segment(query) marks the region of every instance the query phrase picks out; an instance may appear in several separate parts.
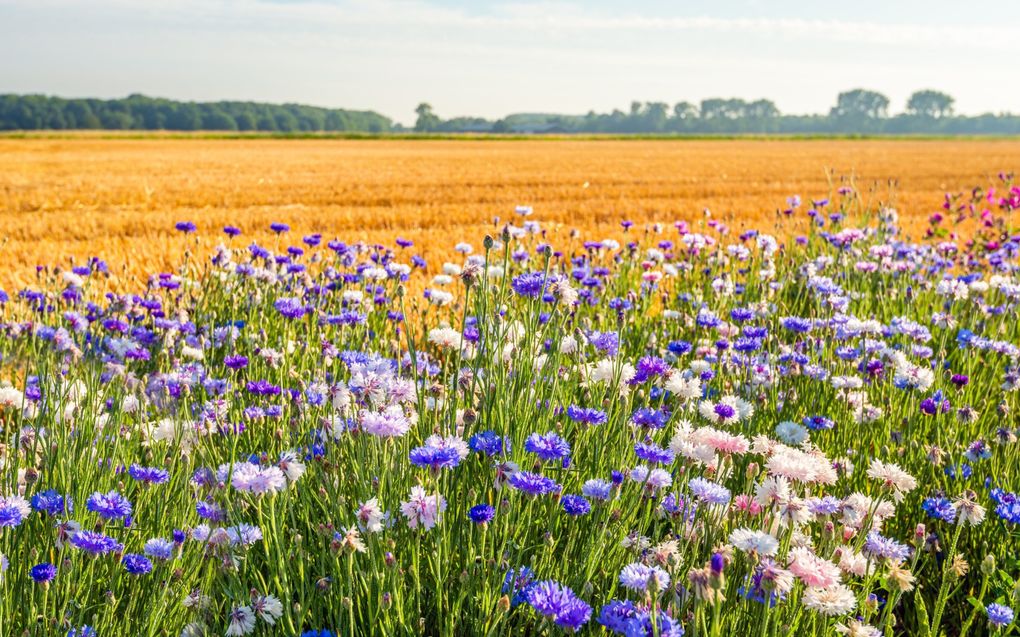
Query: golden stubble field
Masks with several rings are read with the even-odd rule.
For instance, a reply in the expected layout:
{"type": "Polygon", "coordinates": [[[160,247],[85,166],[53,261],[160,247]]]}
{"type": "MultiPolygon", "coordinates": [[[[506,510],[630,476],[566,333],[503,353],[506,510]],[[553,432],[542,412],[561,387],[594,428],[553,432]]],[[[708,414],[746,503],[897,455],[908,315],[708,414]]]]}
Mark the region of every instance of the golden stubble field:
{"type": "Polygon", "coordinates": [[[989,185],[999,172],[1020,169],[1020,141],[784,140],[769,141],[551,140],[529,141],[111,139],[84,136],[76,138],[0,139],[0,227],[4,263],[0,283],[10,288],[32,283],[36,264],[61,265],[93,255],[106,259],[123,283],[173,267],[189,240],[173,230],[175,221],[192,220],[200,227],[199,252],[211,250],[225,224],[240,226],[245,241],[269,239],[268,223],[278,220],[292,225],[291,241],[310,231],[349,242],[363,240],[391,243],[395,236],[410,238],[429,261],[437,265],[462,239],[479,247],[484,233],[493,231],[495,217],[513,221],[515,204],[533,205],[536,220],[561,233],[578,227],[591,239],[618,233],[620,220],[699,223],[708,209],[735,230],[750,225],[769,229],[787,196],[822,197],[830,194],[829,169],[839,182],[853,175],[857,188],[870,203],[888,202],[918,223],[939,208],[944,192],[989,185]]]}

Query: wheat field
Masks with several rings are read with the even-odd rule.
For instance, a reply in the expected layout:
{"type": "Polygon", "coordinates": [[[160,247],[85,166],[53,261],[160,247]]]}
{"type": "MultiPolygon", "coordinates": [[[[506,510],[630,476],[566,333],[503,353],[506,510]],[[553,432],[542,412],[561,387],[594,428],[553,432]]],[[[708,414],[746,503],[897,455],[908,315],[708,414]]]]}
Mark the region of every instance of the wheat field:
{"type": "Polygon", "coordinates": [[[945,192],[990,185],[998,173],[1020,167],[1020,140],[775,140],[703,141],[625,140],[455,140],[113,139],[84,136],[66,139],[0,139],[0,234],[4,239],[4,286],[30,285],[38,265],[57,265],[94,256],[102,257],[125,282],[167,269],[187,239],[174,232],[175,221],[193,220],[205,236],[227,223],[242,228],[245,240],[267,240],[271,221],[288,222],[296,233],[321,232],[326,238],[390,242],[398,235],[412,240],[430,263],[441,260],[458,239],[482,236],[510,218],[516,205],[531,205],[542,224],[553,231],[617,232],[620,220],[698,223],[706,218],[705,210],[734,229],[769,221],[790,195],[819,198],[852,181],[865,202],[891,204],[917,225],[940,207],[945,192]]]}

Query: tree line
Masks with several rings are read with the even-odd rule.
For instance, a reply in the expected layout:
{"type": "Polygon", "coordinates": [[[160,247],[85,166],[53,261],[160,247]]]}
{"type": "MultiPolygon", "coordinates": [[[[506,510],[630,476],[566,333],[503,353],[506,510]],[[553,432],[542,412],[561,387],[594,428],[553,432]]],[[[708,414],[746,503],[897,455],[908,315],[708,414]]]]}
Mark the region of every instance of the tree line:
{"type": "MultiPolygon", "coordinates": [[[[629,110],[577,115],[529,113],[515,114],[496,120],[474,117],[441,118],[427,102],[416,107],[415,133],[547,133],[674,134],[912,134],[955,135],[1020,135],[1020,114],[955,115],[953,97],[937,90],[920,90],[910,96],[902,113],[889,114],[890,99],[880,93],[860,88],[840,93],[835,104],[827,114],[799,115],[782,114],[772,101],[765,99],[750,101],[737,98],[710,98],[697,103],[632,102],[629,110]]],[[[315,132],[352,132],[375,133],[402,132],[408,129],[376,112],[321,108],[302,105],[228,101],[196,103],[134,95],[121,99],[69,99],[39,95],[0,95],[0,130],[89,129],[120,130],[315,132]]]]}
{"type": "Polygon", "coordinates": [[[954,98],[942,91],[920,90],[911,95],[903,112],[895,115],[889,113],[890,100],[884,94],[864,89],[855,89],[839,93],[837,102],[827,114],[803,115],[783,115],[772,101],[714,98],[703,100],[698,104],[682,101],[671,106],[664,102],[632,102],[628,113],[617,109],[610,113],[589,112],[585,115],[529,114],[511,115],[498,120],[464,117],[443,120],[426,102],[418,105],[415,130],[419,132],[572,133],[657,134],[924,134],[947,135],[1020,135],[1020,116],[1011,114],[986,114],[975,116],[959,116],[954,113],[954,98]]]}
{"type": "Polygon", "coordinates": [[[30,130],[101,129],[105,130],[236,131],[297,132],[338,131],[380,133],[392,130],[393,124],[390,119],[375,112],[320,108],[295,104],[275,104],[228,101],[200,103],[154,98],[136,94],[123,99],[68,99],[38,95],[7,95],[0,95],[0,130],[30,130]]]}

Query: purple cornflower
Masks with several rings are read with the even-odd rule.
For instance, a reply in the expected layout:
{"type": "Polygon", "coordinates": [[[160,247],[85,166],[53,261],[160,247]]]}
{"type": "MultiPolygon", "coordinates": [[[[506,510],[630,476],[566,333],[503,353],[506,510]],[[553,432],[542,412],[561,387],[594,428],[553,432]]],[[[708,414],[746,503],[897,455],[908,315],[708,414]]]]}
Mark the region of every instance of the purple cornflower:
{"type": "Polygon", "coordinates": [[[132,464],[129,468],[128,472],[131,477],[137,481],[149,484],[161,484],[169,481],[169,472],[163,469],[152,467],[146,467],[136,464],[132,464]]]}
{"type": "Polygon", "coordinates": [[[543,435],[537,433],[533,433],[526,439],[525,446],[526,451],[537,454],[542,461],[563,460],[569,456],[571,449],[569,444],[555,432],[549,432],[543,435]]]}
{"type": "Polygon", "coordinates": [[[635,385],[651,379],[664,376],[669,372],[670,368],[667,362],[659,357],[649,356],[641,358],[635,367],[635,375],[629,383],[635,385]]]}
{"type": "Polygon", "coordinates": [[[186,234],[195,232],[197,230],[197,226],[193,222],[189,221],[176,222],[175,226],[176,230],[186,234]]]}
{"type": "Polygon", "coordinates": [[[291,319],[297,319],[302,317],[311,310],[302,303],[300,299],[296,298],[279,298],[274,303],[274,307],[283,317],[291,319]]]}
{"type": "Polygon", "coordinates": [[[863,548],[863,552],[872,556],[884,558],[897,563],[901,562],[909,557],[911,553],[911,549],[907,546],[896,541],[890,538],[886,538],[875,531],[871,531],[867,536],[863,548]]]}
{"type": "Polygon", "coordinates": [[[87,509],[96,513],[105,519],[126,519],[132,514],[132,505],[125,497],[116,491],[112,490],[104,494],[99,492],[95,492],[87,499],[86,504],[87,509]]]}
{"type": "Polygon", "coordinates": [[[666,426],[670,416],[669,412],[663,409],[655,409],[646,407],[640,408],[634,412],[631,418],[632,422],[636,425],[652,429],[660,429],[666,426]]]}
{"type": "Polygon", "coordinates": [[[588,337],[590,343],[598,350],[604,354],[610,356],[615,356],[619,350],[619,335],[615,332],[601,332],[593,331],[588,337]]]}
{"type": "Polygon", "coordinates": [[[280,387],[274,385],[265,380],[258,380],[256,381],[249,381],[246,385],[246,389],[249,393],[260,396],[277,396],[281,392],[280,387]]]}
{"type": "Polygon", "coordinates": [[[569,405],[566,410],[566,414],[570,420],[579,423],[596,426],[601,425],[606,423],[608,419],[605,412],[594,408],[585,408],[574,405],[569,405]]]}
{"type": "Polygon", "coordinates": [[[986,608],[986,614],[988,618],[989,624],[996,628],[1000,628],[1008,625],[1012,623],[1014,619],[1014,611],[1008,606],[996,603],[991,603],[986,608]]]}
{"type": "Polygon", "coordinates": [[[277,234],[287,233],[290,229],[290,226],[286,224],[279,222],[272,222],[270,226],[271,231],[277,234]]]}
{"type": "Polygon", "coordinates": [[[542,295],[544,289],[547,283],[546,277],[543,273],[533,272],[518,275],[511,280],[511,286],[514,292],[520,296],[531,298],[536,298],[542,295]]]}
{"type": "Polygon", "coordinates": [[[537,582],[529,588],[526,595],[526,602],[539,613],[551,619],[560,627],[571,630],[578,630],[590,619],[591,609],[584,601],[577,598],[571,589],[551,580],[537,582]]]}
{"type": "Polygon", "coordinates": [[[662,448],[654,444],[644,443],[635,443],[634,450],[637,456],[643,460],[651,464],[670,464],[673,460],[675,455],[672,450],[662,448]]]}
{"type": "Polygon", "coordinates": [[[805,319],[797,317],[783,317],[780,322],[783,328],[796,333],[806,333],[812,329],[812,323],[809,319],[805,319]]]}
{"type": "Polygon", "coordinates": [[[508,485],[529,495],[535,496],[556,493],[560,490],[560,486],[553,480],[539,474],[526,471],[519,471],[510,475],[508,479],[508,485]]]}
{"type": "Polygon", "coordinates": [[[224,365],[229,368],[235,370],[243,368],[247,366],[250,360],[246,356],[238,354],[232,354],[234,355],[229,355],[224,358],[224,365]]]}
{"type": "Polygon", "coordinates": [[[112,552],[118,552],[123,550],[123,545],[112,538],[101,533],[92,531],[78,531],[71,536],[69,541],[75,547],[79,549],[95,555],[100,555],[112,552]]]}
{"type": "Polygon", "coordinates": [[[704,502],[721,505],[726,504],[730,501],[731,493],[728,489],[717,483],[701,478],[692,478],[689,483],[689,487],[693,495],[704,502]]]}

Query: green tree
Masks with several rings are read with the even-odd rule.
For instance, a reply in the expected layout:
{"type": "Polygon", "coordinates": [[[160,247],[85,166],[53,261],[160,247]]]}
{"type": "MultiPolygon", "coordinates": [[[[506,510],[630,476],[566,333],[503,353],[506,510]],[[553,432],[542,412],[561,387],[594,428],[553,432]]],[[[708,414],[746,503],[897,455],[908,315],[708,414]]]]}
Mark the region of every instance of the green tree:
{"type": "Polygon", "coordinates": [[[428,132],[437,130],[441,124],[441,119],[434,113],[431,105],[427,103],[420,103],[415,110],[417,117],[415,127],[415,131],[420,132],[428,132]]]}
{"type": "Polygon", "coordinates": [[[834,117],[849,120],[857,120],[880,119],[887,117],[889,99],[883,94],[873,91],[862,89],[855,89],[850,91],[839,93],[837,103],[830,113],[834,117]]]}
{"type": "Polygon", "coordinates": [[[921,90],[913,93],[907,103],[907,113],[916,117],[937,118],[950,117],[953,113],[954,98],[943,92],[932,90],[921,90]]]}

